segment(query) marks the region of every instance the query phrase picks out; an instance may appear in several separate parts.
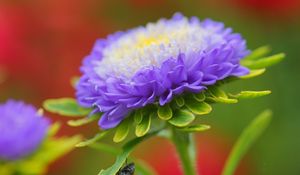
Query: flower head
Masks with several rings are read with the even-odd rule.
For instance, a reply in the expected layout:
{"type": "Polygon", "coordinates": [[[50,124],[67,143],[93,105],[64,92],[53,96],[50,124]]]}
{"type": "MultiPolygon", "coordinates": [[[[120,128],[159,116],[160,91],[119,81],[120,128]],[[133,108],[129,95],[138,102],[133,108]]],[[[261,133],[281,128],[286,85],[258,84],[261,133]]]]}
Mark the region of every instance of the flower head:
{"type": "Polygon", "coordinates": [[[123,32],[118,32],[109,36],[105,39],[101,39],[97,40],[91,53],[84,60],[81,70],[83,74],[77,86],[77,97],[80,104],[85,107],[95,107],[94,112],[104,112],[99,122],[100,127],[104,129],[112,128],[119,124],[132,110],[157,102],[161,105],[164,105],[172,100],[174,96],[182,94],[184,92],[192,92],[197,93],[205,89],[209,85],[213,85],[218,81],[230,76],[241,76],[248,73],[248,69],[240,65],[240,59],[244,58],[248,53],[245,42],[239,34],[232,33],[231,28],[224,28],[223,23],[215,22],[208,19],[200,22],[195,16],[189,19],[177,13],[170,20],[162,19],[155,23],[150,23],[143,27],[139,27],[123,32]]]}
{"type": "Polygon", "coordinates": [[[35,107],[25,104],[20,101],[16,101],[10,100],[5,103],[0,105],[0,159],[7,160],[15,160],[23,157],[35,151],[45,137],[47,129],[48,129],[49,121],[39,115],[35,107]]]}

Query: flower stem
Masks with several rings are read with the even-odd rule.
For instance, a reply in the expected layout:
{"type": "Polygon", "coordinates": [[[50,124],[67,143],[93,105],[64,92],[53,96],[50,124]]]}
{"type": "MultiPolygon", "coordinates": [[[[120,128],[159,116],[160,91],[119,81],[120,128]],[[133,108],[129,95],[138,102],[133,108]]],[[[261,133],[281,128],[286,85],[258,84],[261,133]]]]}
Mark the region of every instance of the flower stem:
{"type": "Polygon", "coordinates": [[[196,152],[195,145],[192,133],[188,133],[182,132],[179,131],[174,128],[172,128],[172,140],[175,146],[181,162],[183,169],[184,174],[187,175],[197,175],[196,168],[196,152]]]}
{"type": "MultiPolygon", "coordinates": [[[[134,158],[130,157],[128,157],[128,161],[129,160],[134,162],[136,167],[136,171],[144,175],[156,175],[157,173],[145,162],[139,159],[134,158]]],[[[107,144],[101,143],[95,143],[88,146],[96,150],[104,152],[117,156],[122,152],[122,150],[117,148],[114,148],[107,144]]]]}

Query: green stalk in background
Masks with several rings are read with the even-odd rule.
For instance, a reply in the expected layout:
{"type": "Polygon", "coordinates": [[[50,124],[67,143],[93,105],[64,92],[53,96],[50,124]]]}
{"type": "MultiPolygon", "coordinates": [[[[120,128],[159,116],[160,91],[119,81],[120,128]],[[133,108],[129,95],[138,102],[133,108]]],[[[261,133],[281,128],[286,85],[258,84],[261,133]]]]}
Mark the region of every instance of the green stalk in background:
{"type": "Polygon", "coordinates": [[[222,175],[233,175],[239,163],[250,147],[262,134],[269,124],[271,120],[271,117],[272,113],[270,110],[266,110],[257,116],[243,132],[236,143],[235,144],[226,162],[222,175]]]}

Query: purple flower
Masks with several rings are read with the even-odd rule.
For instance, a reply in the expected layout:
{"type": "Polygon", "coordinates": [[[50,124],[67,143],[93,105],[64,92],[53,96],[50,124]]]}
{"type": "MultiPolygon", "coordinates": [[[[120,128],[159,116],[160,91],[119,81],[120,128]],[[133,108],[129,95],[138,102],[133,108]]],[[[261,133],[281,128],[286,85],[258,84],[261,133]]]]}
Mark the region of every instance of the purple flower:
{"type": "Polygon", "coordinates": [[[48,120],[38,114],[36,108],[30,105],[25,104],[20,101],[16,101],[10,100],[5,103],[0,105],[0,160],[16,160],[28,155],[37,149],[45,137],[49,124],[48,120]]]}
{"type": "Polygon", "coordinates": [[[146,106],[148,104],[159,103],[159,105],[163,105],[171,101],[174,96],[187,92],[199,93],[209,85],[213,85],[218,81],[230,76],[241,76],[248,73],[248,69],[240,65],[240,59],[244,58],[249,52],[246,47],[245,41],[239,34],[233,33],[231,28],[224,28],[223,23],[215,22],[209,19],[200,22],[195,16],[189,19],[177,13],[170,20],[162,19],[155,23],[150,23],[143,27],[136,28],[123,32],[118,32],[109,36],[105,39],[101,39],[97,40],[91,53],[84,60],[81,69],[83,74],[77,86],[77,98],[80,105],[90,108],[95,108],[94,112],[102,112],[103,114],[99,122],[100,127],[104,129],[112,128],[119,124],[132,110],[146,106]]]}

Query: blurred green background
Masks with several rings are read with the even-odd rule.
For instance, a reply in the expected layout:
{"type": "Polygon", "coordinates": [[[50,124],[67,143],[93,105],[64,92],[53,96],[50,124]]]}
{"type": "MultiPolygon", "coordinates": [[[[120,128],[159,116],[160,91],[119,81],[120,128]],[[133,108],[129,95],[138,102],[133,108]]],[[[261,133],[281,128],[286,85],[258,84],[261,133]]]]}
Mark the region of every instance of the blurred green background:
{"type": "MultiPolygon", "coordinates": [[[[200,168],[203,175],[218,175],[231,146],[244,127],[259,113],[268,107],[274,111],[273,121],[261,139],[256,143],[243,161],[237,174],[274,175],[300,175],[299,163],[300,159],[300,119],[299,112],[300,66],[300,5],[299,0],[152,0],[26,0],[1,0],[0,5],[0,102],[4,101],[9,98],[23,99],[38,106],[47,98],[73,96],[74,92],[68,80],[75,75],[80,75],[78,69],[84,56],[88,54],[95,40],[118,30],[123,30],[155,21],[162,17],[171,17],[174,12],[181,12],[187,16],[196,16],[201,19],[210,18],[224,23],[243,35],[247,42],[250,50],[266,44],[272,47],[274,53],[285,52],[288,57],[281,63],[271,68],[261,77],[246,81],[233,83],[226,87],[231,91],[248,90],[260,90],[271,89],[273,93],[269,96],[253,100],[244,100],[235,105],[216,105],[212,114],[202,118],[203,123],[211,124],[213,128],[209,131],[198,135],[199,159],[200,168]]],[[[88,149],[77,149],[51,166],[48,175],[70,174],[74,175],[95,174],[101,169],[108,166],[114,161],[114,157],[88,149]]],[[[148,161],[161,174],[180,174],[173,149],[167,142],[161,139],[152,139],[148,142],[140,146],[135,155],[148,161]]],[[[61,135],[71,135],[82,131],[88,137],[97,131],[97,123],[88,126],[75,129],[64,126],[61,135]]],[[[53,121],[59,121],[66,122],[62,118],[49,114],[53,121]]]]}

